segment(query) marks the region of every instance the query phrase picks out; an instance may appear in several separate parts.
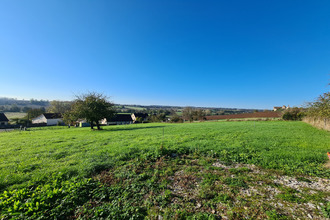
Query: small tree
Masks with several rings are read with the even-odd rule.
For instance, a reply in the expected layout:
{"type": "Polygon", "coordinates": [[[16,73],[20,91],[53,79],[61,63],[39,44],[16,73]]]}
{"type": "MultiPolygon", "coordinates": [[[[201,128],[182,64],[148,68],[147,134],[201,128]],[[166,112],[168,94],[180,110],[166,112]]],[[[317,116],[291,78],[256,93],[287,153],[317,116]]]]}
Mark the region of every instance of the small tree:
{"type": "Polygon", "coordinates": [[[316,101],[312,103],[309,104],[308,115],[316,117],[326,118],[330,118],[330,92],[328,92],[321,95],[320,95],[316,101]]]}
{"type": "Polygon", "coordinates": [[[92,130],[95,122],[96,125],[98,130],[100,130],[100,126],[99,122],[101,119],[113,117],[115,112],[114,104],[112,102],[108,101],[108,98],[102,94],[101,94],[94,92],[89,92],[89,93],[81,95],[82,96],[77,96],[72,105],[71,110],[67,115],[67,119],[71,120],[79,118],[83,118],[87,120],[86,121],[90,123],[91,128],[92,130]]]}
{"type": "Polygon", "coordinates": [[[48,109],[47,110],[48,112],[53,113],[62,113],[62,114],[68,111],[70,111],[72,103],[70,102],[60,101],[54,100],[50,102],[50,105],[48,109]]]}
{"type": "Polygon", "coordinates": [[[285,120],[291,120],[298,121],[302,120],[302,119],[305,115],[304,110],[301,108],[293,107],[295,108],[290,108],[283,111],[282,114],[282,119],[285,120]]]}
{"type": "Polygon", "coordinates": [[[193,109],[191,107],[188,107],[184,108],[182,112],[182,116],[184,120],[189,120],[191,123],[193,120],[193,109]]]}

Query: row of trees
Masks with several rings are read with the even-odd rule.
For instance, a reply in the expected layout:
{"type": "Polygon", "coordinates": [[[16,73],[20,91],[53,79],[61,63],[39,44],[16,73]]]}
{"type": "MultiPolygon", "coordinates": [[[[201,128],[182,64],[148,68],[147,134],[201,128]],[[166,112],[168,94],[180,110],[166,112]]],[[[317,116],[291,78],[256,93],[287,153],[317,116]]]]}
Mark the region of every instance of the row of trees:
{"type": "MultiPolygon", "coordinates": [[[[22,112],[26,113],[32,109],[33,109],[35,108],[24,106],[26,107],[20,107],[14,104],[13,105],[5,106],[0,106],[0,112],[22,112]]],[[[42,107],[40,108],[46,110],[45,107],[42,107]]]]}

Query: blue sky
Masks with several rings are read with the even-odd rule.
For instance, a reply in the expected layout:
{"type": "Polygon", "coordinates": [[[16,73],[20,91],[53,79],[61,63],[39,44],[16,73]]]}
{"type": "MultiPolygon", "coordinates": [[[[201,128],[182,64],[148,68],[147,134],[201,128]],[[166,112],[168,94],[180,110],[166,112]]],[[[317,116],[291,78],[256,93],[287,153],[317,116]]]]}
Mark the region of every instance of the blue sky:
{"type": "Polygon", "coordinates": [[[54,100],[72,100],[74,95],[92,91],[101,92],[110,97],[115,103],[126,104],[197,106],[269,109],[281,105],[299,106],[329,90],[330,68],[330,1],[284,1],[208,0],[204,1],[182,0],[150,0],[90,1],[79,0],[22,1],[0,0],[0,96],[28,99],[32,98],[54,100]]]}

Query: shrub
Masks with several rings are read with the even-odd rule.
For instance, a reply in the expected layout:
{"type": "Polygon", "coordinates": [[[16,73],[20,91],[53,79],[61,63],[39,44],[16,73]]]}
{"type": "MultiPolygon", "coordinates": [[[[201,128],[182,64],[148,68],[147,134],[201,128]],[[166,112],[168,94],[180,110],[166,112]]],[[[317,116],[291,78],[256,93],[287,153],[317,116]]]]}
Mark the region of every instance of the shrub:
{"type": "Polygon", "coordinates": [[[285,110],[282,114],[282,119],[285,120],[301,121],[302,119],[305,115],[305,113],[303,109],[301,108],[293,107],[295,108],[290,108],[285,110]]]}

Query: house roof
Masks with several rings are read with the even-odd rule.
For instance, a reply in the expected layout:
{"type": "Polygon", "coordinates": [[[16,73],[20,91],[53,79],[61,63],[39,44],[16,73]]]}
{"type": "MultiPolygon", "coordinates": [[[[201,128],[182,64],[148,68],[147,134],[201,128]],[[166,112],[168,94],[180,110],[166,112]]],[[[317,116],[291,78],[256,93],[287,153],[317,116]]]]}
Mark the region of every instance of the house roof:
{"type": "Polygon", "coordinates": [[[132,121],[132,119],[131,115],[127,114],[116,114],[115,116],[108,120],[109,122],[124,121],[132,121]]]}
{"type": "Polygon", "coordinates": [[[0,113],[0,121],[7,121],[8,122],[9,121],[7,117],[6,117],[4,113],[0,113]]]}
{"type": "Polygon", "coordinates": [[[42,114],[44,115],[46,119],[54,119],[63,118],[61,113],[46,113],[42,114]]]}
{"type": "Polygon", "coordinates": [[[148,117],[148,114],[146,113],[134,113],[135,117],[143,118],[144,119],[148,117]]]}

